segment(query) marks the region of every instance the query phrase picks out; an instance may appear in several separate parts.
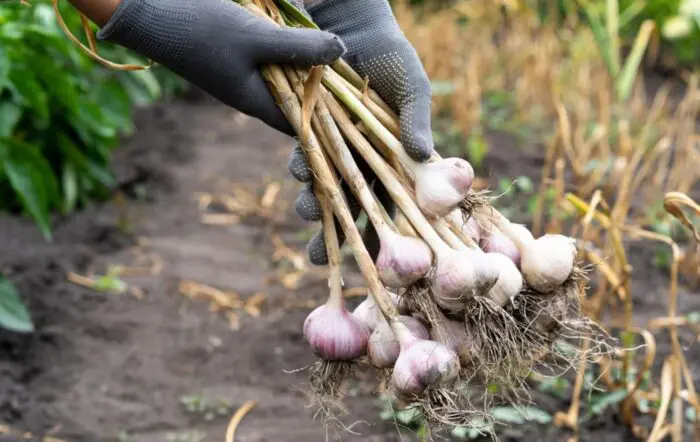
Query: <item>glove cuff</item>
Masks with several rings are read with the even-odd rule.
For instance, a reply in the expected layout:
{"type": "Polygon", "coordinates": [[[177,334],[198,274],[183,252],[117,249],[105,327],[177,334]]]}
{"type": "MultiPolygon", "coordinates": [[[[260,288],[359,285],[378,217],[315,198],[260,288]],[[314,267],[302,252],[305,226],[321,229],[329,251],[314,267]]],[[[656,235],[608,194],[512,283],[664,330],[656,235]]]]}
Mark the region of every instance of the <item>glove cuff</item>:
{"type": "Polygon", "coordinates": [[[171,66],[179,61],[184,51],[190,44],[193,24],[197,18],[196,7],[196,0],[181,0],[174,2],[170,0],[123,0],[107,23],[97,34],[98,39],[112,42],[132,50],[161,64],[171,66]]]}

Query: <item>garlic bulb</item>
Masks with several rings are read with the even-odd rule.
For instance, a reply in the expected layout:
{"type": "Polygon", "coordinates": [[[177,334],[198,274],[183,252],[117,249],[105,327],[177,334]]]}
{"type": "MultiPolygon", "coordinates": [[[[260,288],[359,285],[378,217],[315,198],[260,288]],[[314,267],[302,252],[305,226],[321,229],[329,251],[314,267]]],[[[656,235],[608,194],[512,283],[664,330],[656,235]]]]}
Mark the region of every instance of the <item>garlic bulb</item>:
{"type": "MultiPolygon", "coordinates": [[[[382,314],[373,296],[370,294],[352,311],[352,316],[367,328],[370,333],[375,329],[380,320],[384,320],[382,314]]],[[[390,291],[387,292],[391,299],[392,303],[398,310],[400,314],[408,314],[408,309],[404,298],[390,291]]]]}
{"type": "Polygon", "coordinates": [[[448,158],[429,163],[419,164],[414,168],[415,180],[415,191],[417,204],[427,216],[434,217],[445,216],[463,200],[471,188],[474,175],[473,167],[465,160],[458,158],[448,158]]]}
{"type": "Polygon", "coordinates": [[[467,366],[474,361],[474,356],[478,350],[478,343],[468,333],[464,323],[446,318],[442,313],[438,312],[438,318],[435,323],[430,332],[430,339],[440,343],[457,354],[463,367],[467,366]]]}
{"type": "Polygon", "coordinates": [[[504,255],[510,259],[515,264],[517,268],[520,268],[520,253],[514,242],[510,240],[510,238],[498,230],[497,229],[493,229],[481,239],[480,243],[483,250],[488,253],[496,253],[504,255]]]}
{"type": "Polygon", "coordinates": [[[506,255],[499,253],[487,253],[486,258],[490,260],[493,266],[499,270],[499,274],[497,282],[490,290],[486,296],[499,306],[505,305],[507,301],[520,292],[523,287],[523,277],[511,259],[506,255]]]}
{"type": "Polygon", "coordinates": [[[550,293],[563,284],[569,277],[574,268],[576,252],[575,239],[557,234],[546,234],[537,239],[533,238],[530,232],[522,226],[510,222],[502,215],[493,220],[498,228],[514,242],[520,252],[520,267],[522,275],[529,286],[540,293],[550,293]]]}
{"type": "Polygon", "coordinates": [[[430,249],[421,239],[400,235],[388,229],[384,229],[380,234],[380,249],[376,264],[381,281],[390,288],[400,288],[409,286],[424,276],[429,270],[432,264],[432,253],[430,249]]]}
{"type": "Polygon", "coordinates": [[[303,333],[307,341],[316,355],[324,360],[331,361],[351,361],[365,354],[369,337],[369,333],[365,326],[355,319],[345,308],[341,303],[340,307],[335,303],[330,302],[318,307],[309,314],[304,323],[303,333]]]}
{"type": "Polygon", "coordinates": [[[521,270],[529,286],[540,293],[548,293],[554,291],[566,281],[574,268],[576,252],[575,242],[572,238],[556,234],[547,234],[535,240],[526,243],[521,252],[521,270]]]}
{"type": "Polygon", "coordinates": [[[445,309],[455,312],[464,311],[466,301],[474,296],[483,295],[491,289],[498,279],[498,270],[489,261],[484,259],[485,254],[481,250],[472,249],[465,251],[457,251],[450,249],[441,252],[438,256],[434,279],[432,285],[435,302],[445,309]]]}
{"type": "Polygon", "coordinates": [[[449,213],[448,217],[455,225],[459,226],[462,233],[472,239],[475,243],[479,243],[483,234],[482,229],[476,217],[471,216],[465,221],[461,209],[456,209],[449,213]]]}
{"type": "Polygon", "coordinates": [[[393,370],[392,379],[393,385],[400,394],[405,396],[420,395],[428,388],[438,386],[454,380],[458,376],[460,364],[457,354],[443,345],[435,341],[419,339],[409,331],[405,325],[395,322],[392,326],[399,341],[401,350],[393,370]]]}
{"type": "MultiPolygon", "coordinates": [[[[393,366],[399,356],[400,350],[400,345],[387,321],[382,318],[370,337],[368,342],[367,353],[372,364],[377,368],[389,368],[393,366]]],[[[429,333],[427,329],[419,320],[409,316],[401,316],[397,319],[409,328],[412,334],[420,339],[429,339],[429,333]]]]}

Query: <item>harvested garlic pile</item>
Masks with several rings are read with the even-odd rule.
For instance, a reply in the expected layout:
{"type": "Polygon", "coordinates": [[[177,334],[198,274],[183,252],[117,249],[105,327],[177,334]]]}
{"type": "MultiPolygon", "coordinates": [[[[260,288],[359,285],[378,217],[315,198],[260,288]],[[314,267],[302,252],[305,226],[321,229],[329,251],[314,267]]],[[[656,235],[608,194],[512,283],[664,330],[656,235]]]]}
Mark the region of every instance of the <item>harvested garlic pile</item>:
{"type": "MultiPolygon", "coordinates": [[[[474,168],[462,158],[435,158],[420,164],[408,157],[397,137],[398,119],[387,104],[343,61],[310,70],[264,66],[262,70],[283,111],[298,135],[316,178],[314,191],[322,206],[324,234],[330,273],[330,295],[327,302],[310,313],[303,326],[304,336],[318,359],[311,370],[311,385],[316,403],[326,414],[343,397],[342,383],[356,369],[372,366],[382,371],[390,392],[403,401],[414,404],[429,424],[467,425],[475,413],[460,384],[468,380],[470,388],[491,394],[487,387],[495,382],[503,391],[519,388],[531,369],[552,354],[556,339],[575,339],[594,335],[592,326],[578,312],[578,297],[582,282],[576,263],[576,245],[572,239],[558,234],[534,238],[525,226],[514,224],[492,207],[483,192],[473,191],[474,168]],[[334,216],[368,285],[369,295],[351,314],[342,296],[341,259],[334,216]],[[338,183],[341,177],[355,196],[379,237],[380,247],[376,259],[371,259],[338,183]],[[408,223],[398,226],[386,213],[352,156],[357,154],[368,164],[408,223]]],[[[268,1],[260,6],[241,0],[241,6],[282,26],[305,26],[310,23],[289,12],[289,2],[268,1]],[[281,15],[278,6],[287,12],[281,15]]]]}

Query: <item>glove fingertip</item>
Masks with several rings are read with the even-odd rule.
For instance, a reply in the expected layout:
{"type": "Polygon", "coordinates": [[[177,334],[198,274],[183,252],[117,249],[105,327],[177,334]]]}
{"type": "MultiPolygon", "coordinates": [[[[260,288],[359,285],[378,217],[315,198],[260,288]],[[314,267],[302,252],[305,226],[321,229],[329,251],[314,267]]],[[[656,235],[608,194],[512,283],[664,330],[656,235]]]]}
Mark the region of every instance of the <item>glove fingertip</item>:
{"type": "Polygon", "coordinates": [[[423,134],[419,134],[408,131],[401,131],[407,134],[406,135],[402,135],[401,140],[407,154],[414,160],[420,162],[424,162],[430,159],[434,151],[434,144],[431,137],[426,138],[423,134]]]}
{"type": "Polygon", "coordinates": [[[324,235],[322,230],[317,232],[314,236],[309,242],[307,246],[307,253],[310,263],[315,266],[323,266],[328,264],[328,259],[324,235]]]}
{"type": "Polygon", "coordinates": [[[298,181],[304,183],[312,182],[313,174],[305,154],[300,146],[296,146],[291,153],[288,159],[288,169],[291,175],[298,181]]]}
{"type": "Polygon", "coordinates": [[[295,202],[295,209],[298,215],[302,220],[310,222],[320,221],[322,218],[322,210],[320,202],[313,191],[313,187],[309,185],[300,192],[295,202]]]}

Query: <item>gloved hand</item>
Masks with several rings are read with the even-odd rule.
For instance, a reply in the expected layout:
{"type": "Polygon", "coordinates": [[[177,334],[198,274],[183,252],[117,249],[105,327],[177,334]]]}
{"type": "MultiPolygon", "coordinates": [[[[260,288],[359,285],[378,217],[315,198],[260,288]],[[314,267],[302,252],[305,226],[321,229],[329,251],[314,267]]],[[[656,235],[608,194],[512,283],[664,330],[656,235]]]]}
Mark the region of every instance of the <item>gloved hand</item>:
{"type": "MultiPolygon", "coordinates": [[[[304,10],[300,0],[291,0],[297,7],[310,16],[319,27],[341,37],[348,50],[343,58],[362,76],[369,79],[369,84],[400,116],[401,141],[408,154],[417,161],[425,161],[432,155],[434,147],[432,136],[430,108],[432,96],[429,81],[415,50],[402,33],[386,0],[315,0],[304,10]]],[[[320,221],[320,206],[313,193],[313,188],[310,184],[302,190],[296,204],[297,212],[302,219],[309,221],[320,221]]],[[[310,183],[313,177],[301,148],[297,147],[290,157],[289,170],[298,181],[310,183]]],[[[374,192],[392,217],[396,211],[393,202],[384,188],[364,162],[355,157],[370,186],[374,181],[374,192]]],[[[322,232],[318,232],[313,238],[307,248],[311,262],[317,265],[327,264],[322,232]]],[[[363,238],[372,258],[378,253],[379,241],[373,226],[369,222],[363,238]]],[[[354,197],[346,192],[349,201],[355,205],[353,216],[357,218],[360,212],[354,197]]],[[[345,236],[340,235],[341,246],[345,236]]],[[[336,230],[341,231],[337,221],[336,230]]]]}
{"type": "Polygon", "coordinates": [[[313,21],[323,30],[338,35],[348,49],[343,58],[364,78],[368,78],[370,86],[398,113],[400,120],[401,141],[406,151],[414,160],[422,162],[430,158],[434,148],[431,126],[431,89],[429,79],[415,50],[400,29],[387,0],[311,0],[306,8],[313,21]]]}
{"type": "Polygon", "coordinates": [[[111,41],[128,48],[165,66],[226,104],[248,115],[259,119],[272,127],[289,135],[294,135],[293,129],[275,102],[259,71],[260,66],[277,63],[304,66],[332,63],[344,53],[345,47],[337,36],[322,31],[279,27],[251,14],[231,0],[123,0],[99,34],[98,39],[111,41]]]}

